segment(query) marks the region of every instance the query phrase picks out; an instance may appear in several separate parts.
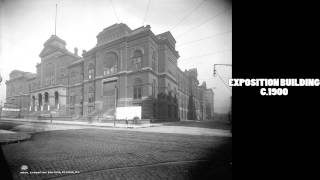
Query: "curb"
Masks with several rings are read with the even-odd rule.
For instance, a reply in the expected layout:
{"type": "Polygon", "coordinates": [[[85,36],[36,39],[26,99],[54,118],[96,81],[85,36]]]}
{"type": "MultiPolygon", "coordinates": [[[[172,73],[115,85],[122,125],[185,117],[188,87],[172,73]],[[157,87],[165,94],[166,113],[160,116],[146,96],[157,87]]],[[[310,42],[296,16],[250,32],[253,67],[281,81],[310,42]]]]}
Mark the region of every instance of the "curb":
{"type": "MultiPolygon", "coordinates": [[[[61,122],[55,122],[55,120],[52,121],[52,123],[50,122],[36,120],[28,119],[9,119],[3,118],[0,120],[7,122],[23,122],[36,123],[49,124],[66,125],[80,126],[95,127],[115,128],[140,128],[153,127],[152,123],[146,126],[140,126],[126,127],[126,125],[125,124],[121,124],[124,126],[117,126],[120,124],[116,124],[116,126],[111,125],[102,124],[82,124],[74,123],[71,121],[65,121],[65,123],[61,122]]],[[[78,122],[80,121],[76,121],[74,122],[78,122]]]]}
{"type": "MultiPolygon", "coordinates": [[[[17,143],[28,140],[31,138],[31,135],[29,134],[18,132],[16,132],[12,134],[12,136],[16,136],[12,138],[11,136],[12,139],[11,140],[9,136],[9,138],[5,139],[1,140],[3,139],[0,139],[0,145],[5,145],[15,143],[17,143]]],[[[2,133],[5,134],[10,134],[8,133],[2,133]]],[[[1,137],[1,133],[0,135],[1,137]]]]}

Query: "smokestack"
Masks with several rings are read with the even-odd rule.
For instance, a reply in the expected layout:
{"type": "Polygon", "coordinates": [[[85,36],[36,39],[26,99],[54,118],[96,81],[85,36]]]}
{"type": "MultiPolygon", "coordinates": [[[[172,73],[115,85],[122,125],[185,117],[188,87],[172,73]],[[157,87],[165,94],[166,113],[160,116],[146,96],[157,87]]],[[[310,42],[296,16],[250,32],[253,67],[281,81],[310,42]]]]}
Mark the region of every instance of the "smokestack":
{"type": "Polygon", "coordinates": [[[78,56],[78,48],[76,46],[74,49],[74,54],[78,56]]]}

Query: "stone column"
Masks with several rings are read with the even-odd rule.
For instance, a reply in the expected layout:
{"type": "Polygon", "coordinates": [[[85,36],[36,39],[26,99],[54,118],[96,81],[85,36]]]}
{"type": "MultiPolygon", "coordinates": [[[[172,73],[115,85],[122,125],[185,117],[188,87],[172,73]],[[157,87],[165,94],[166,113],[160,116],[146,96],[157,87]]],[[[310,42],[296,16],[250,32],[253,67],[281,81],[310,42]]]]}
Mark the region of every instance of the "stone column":
{"type": "Polygon", "coordinates": [[[41,93],[42,99],[41,97],[41,102],[40,111],[43,111],[44,107],[44,93],[41,93]]]}
{"type": "Polygon", "coordinates": [[[48,106],[49,110],[48,108],[49,112],[50,110],[55,108],[55,99],[54,94],[55,90],[51,91],[49,93],[49,101],[48,106]]]}

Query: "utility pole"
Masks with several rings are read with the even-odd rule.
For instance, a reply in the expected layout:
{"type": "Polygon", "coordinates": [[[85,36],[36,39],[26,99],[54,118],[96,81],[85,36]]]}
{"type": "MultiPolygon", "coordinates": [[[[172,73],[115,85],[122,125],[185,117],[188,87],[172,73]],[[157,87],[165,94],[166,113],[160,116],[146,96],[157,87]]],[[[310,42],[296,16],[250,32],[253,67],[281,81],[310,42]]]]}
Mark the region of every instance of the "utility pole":
{"type": "Polygon", "coordinates": [[[0,101],[0,119],[1,121],[2,110],[3,106],[2,105],[2,101],[0,101]]]}
{"type": "Polygon", "coordinates": [[[117,102],[117,98],[118,94],[116,93],[118,93],[116,84],[114,90],[115,91],[114,96],[115,97],[114,100],[114,109],[115,107],[114,114],[114,126],[115,128],[116,118],[116,114],[117,102]]]}
{"type": "MultiPolygon", "coordinates": [[[[214,120],[214,113],[215,105],[214,107],[215,99],[214,101],[215,94],[213,90],[211,91],[213,91],[213,95],[212,100],[212,102],[213,100],[211,109],[212,111],[210,116],[212,116],[211,119],[214,120]]],[[[211,88],[214,89],[216,89],[216,87],[211,88]]]]}
{"type": "MultiPolygon", "coordinates": [[[[0,119],[1,121],[2,109],[2,101],[0,101],[0,119]]],[[[1,73],[0,75],[0,84],[1,86],[2,78],[1,73]]]]}
{"type": "Polygon", "coordinates": [[[22,108],[21,103],[21,96],[19,99],[19,114],[18,118],[21,118],[21,112],[22,108]]]}
{"type": "MultiPolygon", "coordinates": [[[[213,76],[216,77],[214,76],[218,75],[218,77],[222,80],[220,76],[217,72],[216,70],[216,66],[223,66],[232,67],[232,65],[230,64],[214,64],[213,71],[213,76]]],[[[232,123],[232,94],[230,97],[230,111],[228,117],[229,122],[232,123]]]]}

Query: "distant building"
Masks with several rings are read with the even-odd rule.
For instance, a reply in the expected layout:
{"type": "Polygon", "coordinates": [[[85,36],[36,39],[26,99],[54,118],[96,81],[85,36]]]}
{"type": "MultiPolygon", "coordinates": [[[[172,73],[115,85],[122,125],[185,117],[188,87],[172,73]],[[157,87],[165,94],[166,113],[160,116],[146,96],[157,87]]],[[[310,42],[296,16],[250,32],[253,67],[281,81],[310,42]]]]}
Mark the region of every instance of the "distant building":
{"type": "Polygon", "coordinates": [[[214,116],[214,93],[212,89],[206,89],[205,92],[205,102],[204,100],[205,106],[205,113],[206,111],[205,115],[207,120],[213,120],[214,116]]]}
{"type": "Polygon", "coordinates": [[[21,113],[25,116],[36,116],[50,113],[56,116],[71,116],[75,118],[81,118],[89,116],[98,117],[104,119],[112,119],[115,112],[115,107],[142,106],[142,119],[164,120],[171,121],[191,119],[203,120],[208,119],[208,104],[212,104],[213,98],[209,100],[206,86],[199,86],[196,69],[181,71],[177,64],[179,54],[175,48],[176,41],[170,32],[155,35],[150,29],[150,25],[132,30],[125,24],[119,23],[106,28],[97,35],[97,45],[88,51],[83,51],[81,56],[77,53],[79,49],[75,48],[73,54],[66,49],[66,42],[53,34],[44,44],[44,47],[40,54],[41,61],[37,66],[37,74],[13,70],[10,75],[10,80],[6,82],[7,88],[7,95],[6,100],[8,104],[14,104],[19,108],[25,109],[21,113]]]}

